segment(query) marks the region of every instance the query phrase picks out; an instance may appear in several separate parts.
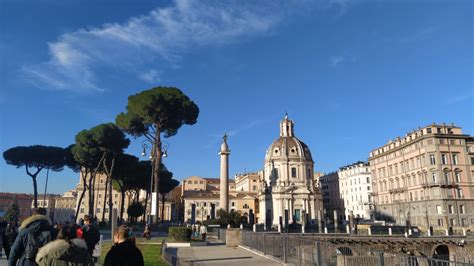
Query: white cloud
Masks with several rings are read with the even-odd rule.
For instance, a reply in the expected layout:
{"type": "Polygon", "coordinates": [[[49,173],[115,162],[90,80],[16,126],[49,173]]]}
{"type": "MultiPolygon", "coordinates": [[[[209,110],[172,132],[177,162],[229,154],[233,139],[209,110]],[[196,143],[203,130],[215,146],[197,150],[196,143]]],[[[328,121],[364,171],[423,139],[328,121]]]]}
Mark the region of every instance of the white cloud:
{"type": "Polygon", "coordinates": [[[422,41],[428,39],[436,33],[437,29],[437,28],[430,26],[429,27],[423,28],[418,30],[414,32],[412,32],[400,38],[399,42],[404,44],[409,43],[414,43],[422,41]]]}
{"type": "Polygon", "coordinates": [[[341,63],[345,61],[347,59],[343,56],[332,56],[330,57],[329,58],[329,65],[332,67],[336,67],[341,63]]]}
{"type": "Polygon", "coordinates": [[[160,80],[161,69],[148,70],[150,65],[159,62],[163,65],[170,67],[177,64],[184,53],[196,47],[216,45],[220,45],[240,40],[247,37],[258,36],[271,32],[286,16],[288,10],[273,2],[267,2],[255,4],[237,2],[175,0],[170,6],[158,8],[143,16],[129,18],[128,22],[106,24],[96,28],[83,29],[61,35],[55,42],[49,43],[50,61],[32,65],[24,66],[23,70],[29,80],[38,87],[44,89],[86,92],[103,91],[99,78],[96,72],[100,69],[109,69],[127,72],[146,82],[152,83],[160,80]]]}
{"type": "Polygon", "coordinates": [[[160,75],[161,77],[161,71],[154,69],[152,69],[139,75],[139,78],[144,81],[151,84],[154,83],[160,82],[161,80],[160,75]]]}

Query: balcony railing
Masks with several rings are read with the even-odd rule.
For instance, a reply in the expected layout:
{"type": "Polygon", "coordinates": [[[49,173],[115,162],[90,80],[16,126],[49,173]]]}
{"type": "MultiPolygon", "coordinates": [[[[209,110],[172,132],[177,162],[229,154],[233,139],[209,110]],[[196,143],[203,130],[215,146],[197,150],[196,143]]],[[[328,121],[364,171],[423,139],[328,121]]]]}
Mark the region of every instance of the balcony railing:
{"type": "Polygon", "coordinates": [[[404,188],[402,187],[400,188],[395,188],[389,189],[389,193],[393,194],[398,193],[402,193],[408,190],[406,189],[408,188],[404,188]]]}
{"type": "Polygon", "coordinates": [[[422,187],[457,187],[460,185],[457,183],[452,181],[440,180],[442,181],[426,182],[422,183],[422,187]]]}

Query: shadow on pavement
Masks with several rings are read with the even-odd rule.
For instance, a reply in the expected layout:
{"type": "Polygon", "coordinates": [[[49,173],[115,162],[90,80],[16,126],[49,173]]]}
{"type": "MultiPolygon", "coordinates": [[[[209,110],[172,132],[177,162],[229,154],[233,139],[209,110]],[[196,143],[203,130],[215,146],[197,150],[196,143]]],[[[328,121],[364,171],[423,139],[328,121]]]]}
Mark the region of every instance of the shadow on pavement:
{"type": "Polygon", "coordinates": [[[209,242],[208,241],[207,246],[223,246],[226,244],[219,242],[209,242]]]}
{"type": "Polygon", "coordinates": [[[187,262],[193,262],[191,263],[198,262],[212,261],[229,260],[246,259],[250,259],[254,257],[249,256],[245,256],[247,257],[229,257],[221,258],[205,259],[190,260],[187,262]]]}

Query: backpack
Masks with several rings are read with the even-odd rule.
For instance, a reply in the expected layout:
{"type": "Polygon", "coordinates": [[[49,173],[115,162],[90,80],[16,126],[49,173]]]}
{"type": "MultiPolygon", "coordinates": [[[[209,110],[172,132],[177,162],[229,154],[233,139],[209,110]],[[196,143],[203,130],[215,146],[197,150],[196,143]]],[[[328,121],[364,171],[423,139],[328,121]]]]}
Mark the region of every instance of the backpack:
{"type": "Polygon", "coordinates": [[[51,232],[49,231],[41,231],[37,230],[39,231],[32,231],[28,232],[27,237],[27,239],[25,247],[25,257],[31,260],[35,260],[37,254],[40,247],[44,246],[44,245],[52,240],[51,232]]]}

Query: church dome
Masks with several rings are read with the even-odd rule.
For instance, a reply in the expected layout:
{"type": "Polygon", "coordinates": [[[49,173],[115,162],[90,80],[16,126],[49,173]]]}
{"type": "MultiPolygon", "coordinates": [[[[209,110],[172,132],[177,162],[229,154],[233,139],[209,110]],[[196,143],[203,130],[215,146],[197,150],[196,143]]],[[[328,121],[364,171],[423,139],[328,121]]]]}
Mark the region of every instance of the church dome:
{"type": "Polygon", "coordinates": [[[293,121],[289,120],[287,114],[280,124],[280,137],[275,140],[269,147],[266,152],[265,161],[267,163],[273,160],[286,159],[290,159],[306,161],[313,161],[310,150],[309,150],[308,146],[296,137],[294,135],[293,129],[294,125],[293,121]]]}

